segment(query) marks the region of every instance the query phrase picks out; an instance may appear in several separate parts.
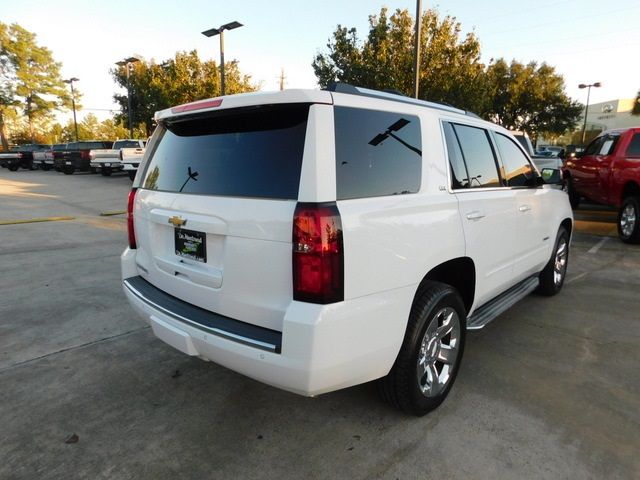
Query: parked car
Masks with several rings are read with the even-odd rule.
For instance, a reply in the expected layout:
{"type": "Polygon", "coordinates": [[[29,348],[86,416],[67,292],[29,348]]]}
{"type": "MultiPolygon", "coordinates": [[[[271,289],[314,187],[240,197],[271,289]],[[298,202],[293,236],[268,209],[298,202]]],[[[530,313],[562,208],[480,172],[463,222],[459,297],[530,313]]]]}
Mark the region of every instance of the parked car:
{"type": "Polygon", "coordinates": [[[141,146],[130,148],[124,148],[120,150],[120,154],[122,166],[124,171],[128,173],[129,177],[132,181],[134,180],[140,163],[145,153],[145,148],[148,141],[144,141],[141,146]]]}
{"type": "Polygon", "coordinates": [[[558,157],[565,149],[560,146],[556,146],[544,145],[546,146],[541,146],[537,148],[535,153],[539,156],[552,157],[558,157]]]}
{"type": "Polygon", "coordinates": [[[122,149],[144,149],[145,141],[134,139],[122,139],[114,142],[112,149],[99,149],[90,151],[90,164],[91,168],[101,172],[102,176],[110,176],[113,172],[123,170],[122,153],[122,149]]]}
{"type": "Polygon", "coordinates": [[[565,278],[573,220],[566,194],[558,186],[560,171],[545,170],[542,178],[510,132],[463,110],[397,95],[338,84],[332,91],[300,90],[230,96],[183,105],[156,113],[157,127],[128,199],[128,247],[121,256],[123,288],[134,309],[150,324],[156,336],[184,353],[208,359],[263,382],[310,397],[376,379],[386,400],[403,410],[422,416],[445,399],[458,372],[468,329],[479,329],[535,289],[546,296],[559,293],[565,278]]]}
{"type": "MultiPolygon", "coordinates": [[[[69,175],[77,171],[91,171],[89,151],[97,149],[110,149],[114,142],[106,141],[81,141],[67,144],[66,149],[60,156],[54,159],[56,170],[57,170],[69,175]]],[[[94,170],[92,173],[96,173],[94,170]]]]}
{"type": "Polygon", "coordinates": [[[590,143],[579,157],[567,159],[565,171],[570,201],[573,208],[578,208],[581,198],[583,197],[595,202],[618,208],[618,232],[622,241],[629,243],[640,243],[640,127],[604,131],[590,143]]]}
{"type": "Polygon", "coordinates": [[[27,145],[17,146],[5,153],[0,153],[0,164],[4,167],[8,168],[11,171],[16,171],[20,168],[32,170],[34,169],[33,160],[33,152],[44,151],[52,147],[50,145],[36,144],[29,144],[27,145]]]}
{"type": "Polygon", "coordinates": [[[63,152],[66,148],[66,144],[55,144],[48,150],[43,150],[37,151],[33,153],[33,165],[38,168],[44,170],[42,171],[47,171],[54,167],[54,158],[55,152],[63,152]]]}
{"type": "Polygon", "coordinates": [[[535,152],[532,143],[526,132],[520,131],[510,131],[525,150],[539,170],[550,168],[551,169],[561,169],[563,164],[562,159],[557,156],[550,153],[548,154],[542,154],[535,152]]]}

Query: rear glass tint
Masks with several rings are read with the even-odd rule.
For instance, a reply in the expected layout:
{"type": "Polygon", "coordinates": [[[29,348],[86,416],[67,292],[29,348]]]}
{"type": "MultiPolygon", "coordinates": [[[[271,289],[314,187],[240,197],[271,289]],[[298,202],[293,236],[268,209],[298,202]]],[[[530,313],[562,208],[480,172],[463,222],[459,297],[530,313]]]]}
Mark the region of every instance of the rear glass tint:
{"type": "Polygon", "coordinates": [[[422,152],[420,122],[418,117],[404,114],[344,107],[334,107],[335,129],[337,199],[346,199],[404,194],[419,192],[421,180],[422,152]]]}
{"type": "Polygon", "coordinates": [[[255,107],[224,111],[197,117],[186,117],[160,126],[159,138],[151,155],[143,183],[143,188],[161,191],[228,196],[291,199],[297,199],[309,106],[305,104],[281,105],[255,107]]]}
{"type": "Polygon", "coordinates": [[[140,143],[137,141],[116,141],[113,146],[114,149],[129,148],[136,148],[140,147],[140,143]]]}
{"type": "Polygon", "coordinates": [[[640,133],[636,133],[632,138],[632,139],[627,149],[627,156],[640,156],[640,133]]]}

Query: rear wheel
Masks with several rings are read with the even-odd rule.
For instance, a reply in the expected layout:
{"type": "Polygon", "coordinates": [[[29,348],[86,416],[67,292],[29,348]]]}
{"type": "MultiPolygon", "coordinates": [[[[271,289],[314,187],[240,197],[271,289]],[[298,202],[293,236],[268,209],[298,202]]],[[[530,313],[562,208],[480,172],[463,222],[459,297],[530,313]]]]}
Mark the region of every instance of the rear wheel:
{"type": "Polygon", "coordinates": [[[580,203],[581,197],[575,189],[572,178],[568,176],[567,183],[567,192],[569,197],[569,201],[572,209],[578,209],[580,203]]]}
{"type": "Polygon", "coordinates": [[[128,173],[129,178],[131,181],[135,180],[136,174],[138,172],[134,171],[131,171],[131,169],[128,173]]]}
{"type": "Polygon", "coordinates": [[[18,170],[19,168],[19,166],[17,165],[9,165],[8,168],[10,171],[14,172],[18,170]]]}
{"type": "Polygon", "coordinates": [[[552,296],[558,293],[561,289],[565,280],[568,263],[569,253],[569,235],[567,231],[563,226],[559,228],[553,253],[551,258],[539,276],[540,283],[536,293],[547,296],[552,296]]]}
{"type": "Polygon", "coordinates": [[[74,173],[75,169],[73,166],[65,166],[62,170],[63,173],[67,175],[70,175],[74,173]]]}
{"type": "Polygon", "coordinates": [[[457,375],[464,348],[466,329],[466,314],[462,300],[456,290],[448,285],[436,282],[427,282],[412,307],[402,347],[390,372],[387,376],[379,380],[379,389],[382,396],[388,403],[408,413],[421,416],[436,408],[443,402],[450,390],[457,375]]]}
{"type": "Polygon", "coordinates": [[[633,196],[625,198],[618,214],[618,232],[621,240],[626,243],[635,244],[640,243],[640,196],[633,196]]]}

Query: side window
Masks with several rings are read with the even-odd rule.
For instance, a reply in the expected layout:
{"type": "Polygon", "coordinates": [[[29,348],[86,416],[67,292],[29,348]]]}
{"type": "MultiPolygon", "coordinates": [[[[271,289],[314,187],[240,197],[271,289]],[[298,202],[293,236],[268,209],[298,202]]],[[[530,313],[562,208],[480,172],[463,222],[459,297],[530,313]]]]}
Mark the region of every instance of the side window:
{"type": "Polygon", "coordinates": [[[599,151],[604,141],[604,137],[598,137],[589,144],[585,150],[584,155],[596,155],[599,151]]]}
{"type": "Polygon", "coordinates": [[[474,127],[458,124],[454,124],[454,130],[459,142],[464,161],[467,167],[469,178],[469,184],[470,188],[477,188],[498,187],[502,186],[497,167],[493,150],[491,146],[487,131],[481,128],[474,127]]]}
{"type": "Polygon", "coordinates": [[[422,151],[420,122],[417,116],[389,112],[343,107],[334,107],[336,162],[336,186],[338,199],[347,199],[416,193],[420,189],[422,165],[422,151]]]}
{"type": "Polygon", "coordinates": [[[456,189],[465,188],[469,187],[469,176],[465,166],[461,149],[458,140],[451,124],[445,121],[443,124],[449,160],[452,176],[452,183],[451,188],[456,189]]]}
{"type": "Polygon", "coordinates": [[[640,133],[636,133],[632,138],[630,143],[627,149],[626,156],[633,157],[640,157],[640,133]]]}
{"type": "Polygon", "coordinates": [[[508,186],[516,187],[525,186],[530,179],[534,177],[534,169],[526,156],[510,138],[500,133],[495,133],[496,140],[505,171],[504,172],[508,186]]]}

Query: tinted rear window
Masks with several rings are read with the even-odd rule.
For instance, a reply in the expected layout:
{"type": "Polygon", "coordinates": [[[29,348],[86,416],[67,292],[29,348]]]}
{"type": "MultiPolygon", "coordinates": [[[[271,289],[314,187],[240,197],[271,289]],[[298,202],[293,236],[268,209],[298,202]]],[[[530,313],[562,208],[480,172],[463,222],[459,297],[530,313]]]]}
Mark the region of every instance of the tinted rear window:
{"type": "Polygon", "coordinates": [[[254,107],[220,112],[200,117],[185,118],[159,126],[160,134],[146,170],[143,188],[161,191],[214,195],[287,199],[297,199],[309,106],[305,104],[254,107]]]}
{"type": "Polygon", "coordinates": [[[640,156],[640,133],[636,133],[632,138],[632,139],[627,149],[627,156],[640,156]]]}
{"type": "Polygon", "coordinates": [[[422,150],[420,123],[417,116],[388,112],[342,107],[334,107],[335,129],[337,199],[345,199],[414,193],[419,190],[421,181],[422,150]]]}
{"type": "Polygon", "coordinates": [[[141,144],[137,141],[116,141],[113,146],[114,149],[129,148],[138,148],[141,144]]]}
{"type": "Polygon", "coordinates": [[[106,149],[111,148],[112,144],[112,142],[79,142],[77,147],[76,148],[81,150],[88,149],[106,149]]]}

